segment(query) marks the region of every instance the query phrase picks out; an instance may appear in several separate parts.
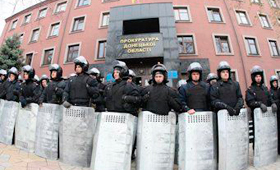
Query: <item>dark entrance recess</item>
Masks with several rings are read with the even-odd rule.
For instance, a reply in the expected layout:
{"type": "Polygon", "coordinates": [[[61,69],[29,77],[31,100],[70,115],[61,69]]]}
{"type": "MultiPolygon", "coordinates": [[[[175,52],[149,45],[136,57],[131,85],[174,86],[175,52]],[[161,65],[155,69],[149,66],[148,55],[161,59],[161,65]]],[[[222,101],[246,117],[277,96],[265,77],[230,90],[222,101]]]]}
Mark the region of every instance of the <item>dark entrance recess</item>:
{"type": "Polygon", "coordinates": [[[159,19],[160,18],[152,18],[148,19],[144,19],[132,20],[127,20],[123,21],[123,35],[135,34],[152,33],[158,33],[160,32],[159,19]]]}
{"type": "Polygon", "coordinates": [[[163,57],[157,57],[155,58],[150,58],[132,59],[123,59],[122,61],[126,62],[128,68],[134,71],[137,77],[136,80],[136,84],[140,85],[140,84],[144,86],[147,85],[148,82],[151,77],[151,69],[154,65],[158,63],[158,62],[163,63],[163,57]]]}

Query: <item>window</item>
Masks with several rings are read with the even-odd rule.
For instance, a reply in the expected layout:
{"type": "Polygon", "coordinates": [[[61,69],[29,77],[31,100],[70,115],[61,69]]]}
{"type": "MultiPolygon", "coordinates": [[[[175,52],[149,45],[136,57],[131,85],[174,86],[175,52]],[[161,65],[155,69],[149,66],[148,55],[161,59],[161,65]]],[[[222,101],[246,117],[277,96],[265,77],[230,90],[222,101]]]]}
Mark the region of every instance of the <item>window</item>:
{"type": "Polygon", "coordinates": [[[147,19],[129,20],[127,20],[123,21],[123,35],[137,34],[148,33],[159,33],[160,31],[159,22],[159,18],[149,18],[147,19]]]}
{"type": "Polygon", "coordinates": [[[78,8],[80,6],[84,6],[89,5],[89,0],[78,0],[78,6],[77,4],[78,8]]]}
{"type": "Polygon", "coordinates": [[[42,9],[39,11],[38,18],[42,18],[46,17],[47,12],[47,8],[43,8],[45,9],[42,9]]]}
{"type": "Polygon", "coordinates": [[[44,50],[44,56],[42,65],[47,65],[51,64],[54,53],[54,49],[46,49],[48,50],[44,50]]]}
{"type": "Polygon", "coordinates": [[[208,16],[210,22],[217,22],[219,23],[223,22],[222,15],[221,17],[220,9],[218,8],[207,8],[208,16]]]}
{"type": "Polygon", "coordinates": [[[271,28],[271,25],[270,24],[267,16],[262,14],[259,14],[260,22],[261,20],[262,27],[267,28],[271,28]]]}
{"type": "Polygon", "coordinates": [[[23,42],[24,34],[20,34],[19,37],[20,44],[24,43],[23,42]]]}
{"type": "Polygon", "coordinates": [[[59,32],[60,23],[54,23],[56,24],[52,24],[51,27],[50,36],[49,34],[50,37],[54,36],[58,36],[59,32]]]}
{"type": "Polygon", "coordinates": [[[84,23],[85,17],[78,17],[80,18],[75,18],[74,20],[73,29],[72,27],[72,32],[81,31],[84,29],[84,23]]]}
{"type": "Polygon", "coordinates": [[[11,29],[12,30],[16,28],[18,20],[16,20],[12,22],[11,29]]]}
{"type": "Polygon", "coordinates": [[[273,40],[269,40],[269,43],[272,56],[280,56],[279,50],[278,46],[277,41],[273,40]]]}
{"type": "Polygon", "coordinates": [[[31,20],[31,14],[29,14],[25,16],[24,19],[24,20],[23,24],[26,24],[30,22],[31,20]]]}
{"type": "Polygon", "coordinates": [[[97,59],[105,59],[106,53],[106,48],[107,44],[106,40],[102,40],[104,41],[99,41],[98,44],[98,50],[97,59]]]}
{"type": "Polygon", "coordinates": [[[66,62],[71,62],[76,58],[77,58],[79,54],[79,50],[80,46],[79,44],[74,44],[76,45],[69,45],[68,47],[67,58],[66,62]]]}
{"type": "Polygon", "coordinates": [[[259,55],[259,53],[256,40],[255,38],[246,37],[245,40],[247,52],[248,55],[259,55]]]}
{"type": "Polygon", "coordinates": [[[271,7],[278,8],[279,7],[277,1],[275,0],[269,0],[271,7]]]}
{"type": "MultiPolygon", "coordinates": [[[[280,70],[276,70],[275,73],[276,71],[276,75],[279,79],[280,77],[280,70]]],[[[280,80],[279,81],[280,83],[280,80]]]]}
{"type": "Polygon", "coordinates": [[[31,65],[32,63],[33,53],[28,53],[30,54],[26,54],[26,60],[25,61],[26,65],[31,65]]]}
{"type": "Polygon", "coordinates": [[[216,48],[216,52],[219,54],[227,54],[232,53],[232,49],[231,49],[229,41],[229,37],[227,36],[216,36],[218,35],[214,36],[215,40],[216,48]]]}
{"type": "Polygon", "coordinates": [[[109,12],[105,12],[107,13],[102,13],[102,20],[101,27],[107,27],[109,24],[109,20],[110,16],[109,12]]]}
{"type": "Polygon", "coordinates": [[[231,79],[234,81],[238,81],[238,79],[237,70],[233,70],[232,68],[231,73],[231,79]]]}
{"type": "Polygon", "coordinates": [[[174,8],[174,12],[175,20],[178,21],[190,21],[190,17],[189,10],[187,7],[176,7],[174,8]]]}
{"type": "Polygon", "coordinates": [[[244,11],[236,11],[237,19],[239,24],[244,25],[250,25],[250,23],[246,12],[244,11]]]}
{"type": "Polygon", "coordinates": [[[30,42],[34,42],[38,41],[40,29],[38,28],[34,30],[33,29],[31,38],[30,42]]]}
{"type": "Polygon", "coordinates": [[[179,44],[179,53],[184,54],[195,54],[195,48],[194,37],[191,35],[187,36],[179,36],[177,37],[179,44]]]}
{"type": "Polygon", "coordinates": [[[63,2],[58,4],[57,5],[55,12],[56,13],[62,12],[66,10],[67,2],[63,2]]]}

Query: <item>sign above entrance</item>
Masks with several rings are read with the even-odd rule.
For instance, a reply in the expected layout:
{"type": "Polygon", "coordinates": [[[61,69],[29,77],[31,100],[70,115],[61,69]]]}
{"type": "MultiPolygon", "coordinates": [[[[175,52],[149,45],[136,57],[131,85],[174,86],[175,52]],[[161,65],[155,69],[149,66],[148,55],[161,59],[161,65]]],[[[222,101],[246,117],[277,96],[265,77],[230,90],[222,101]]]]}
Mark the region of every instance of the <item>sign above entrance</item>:
{"type": "Polygon", "coordinates": [[[126,58],[134,58],[159,57],[163,56],[163,41],[162,34],[158,33],[155,33],[151,34],[147,34],[131,35],[127,35],[119,37],[119,45],[121,50],[120,52],[119,59],[126,58]]]}

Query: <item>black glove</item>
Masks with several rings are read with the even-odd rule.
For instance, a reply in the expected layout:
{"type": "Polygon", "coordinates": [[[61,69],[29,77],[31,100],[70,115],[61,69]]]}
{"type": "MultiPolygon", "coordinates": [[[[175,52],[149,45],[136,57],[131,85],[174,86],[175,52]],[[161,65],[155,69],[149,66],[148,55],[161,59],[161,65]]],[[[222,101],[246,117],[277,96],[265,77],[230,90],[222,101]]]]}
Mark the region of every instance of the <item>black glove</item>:
{"type": "Polygon", "coordinates": [[[263,113],[267,112],[267,106],[266,105],[262,103],[260,106],[260,108],[263,113]]]}
{"type": "Polygon", "coordinates": [[[125,103],[131,103],[136,104],[137,102],[140,98],[136,96],[124,95],[123,94],[122,99],[125,103]]]}
{"type": "Polygon", "coordinates": [[[182,106],[182,112],[188,112],[190,109],[186,106],[182,106]]]}
{"type": "Polygon", "coordinates": [[[22,108],[26,107],[27,103],[28,102],[24,99],[22,99],[21,101],[20,99],[21,106],[22,108]]]}
{"type": "Polygon", "coordinates": [[[232,116],[236,115],[236,110],[231,107],[227,105],[226,108],[226,109],[228,112],[230,116],[232,116]]]}
{"type": "Polygon", "coordinates": [[[145,104],[149,99],[150,95],[150,94],[149,92],[143,96],[142,99],[145,104]]]}
{"type": "Polygon", "coordinates": [[[14,89],[13,93],[15,96],[19,96],[19,91],[15,90],[14,89]]]}
{"type": "Polygon", "coordinates": [[[234,110],[236,110],[236,114],[234,115],[238,116],[239,115],[242,108],[238,107],[235,107],[234,110]]]}
{"type": "Polygon", "coordinates": [[[278,109],[276,104],[274,102],[271,106],[272,110],[273,113],[277,112],[278,109]]]}

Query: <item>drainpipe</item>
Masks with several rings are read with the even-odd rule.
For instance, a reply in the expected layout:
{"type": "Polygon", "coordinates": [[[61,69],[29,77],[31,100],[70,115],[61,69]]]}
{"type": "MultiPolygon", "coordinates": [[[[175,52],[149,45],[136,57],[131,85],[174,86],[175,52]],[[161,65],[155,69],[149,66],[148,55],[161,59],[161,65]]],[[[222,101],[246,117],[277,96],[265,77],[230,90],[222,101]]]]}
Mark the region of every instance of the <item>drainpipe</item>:
{"type": "Polygon", "coordinates": [[[58,56],[57,60],[57,64],[59,64],[60,59],[61,55],[61,48],[64,38],[68,22],[71,10],[72,10],[73,0],[69,0],[70,2],[69,9],[66,16],[65,22],[65,26],[63,28],[63,33],[59,43],[58,53],[57,57],[58,56]]]}
{"type": "Polygon", "coordinates": [[[243,72],[245,80],[246,87],[248,84],[246,73],[246,68],[244,63],[244,59],[243,59],[244,57],[241,51],[241,47],[240,44],[243,43],[239,41],[238,35],[235,25],[234,25],[232,16],[231,16],[229,8],[226,2],[228,0],[223,0],[225,7],[226,5],[226,10],[230,19],[230,22],[232,26],[234,31],[235,37],[237,41],[239,52],[240,57],[241,59],[241,63],[243,68],[243,72]]]}

